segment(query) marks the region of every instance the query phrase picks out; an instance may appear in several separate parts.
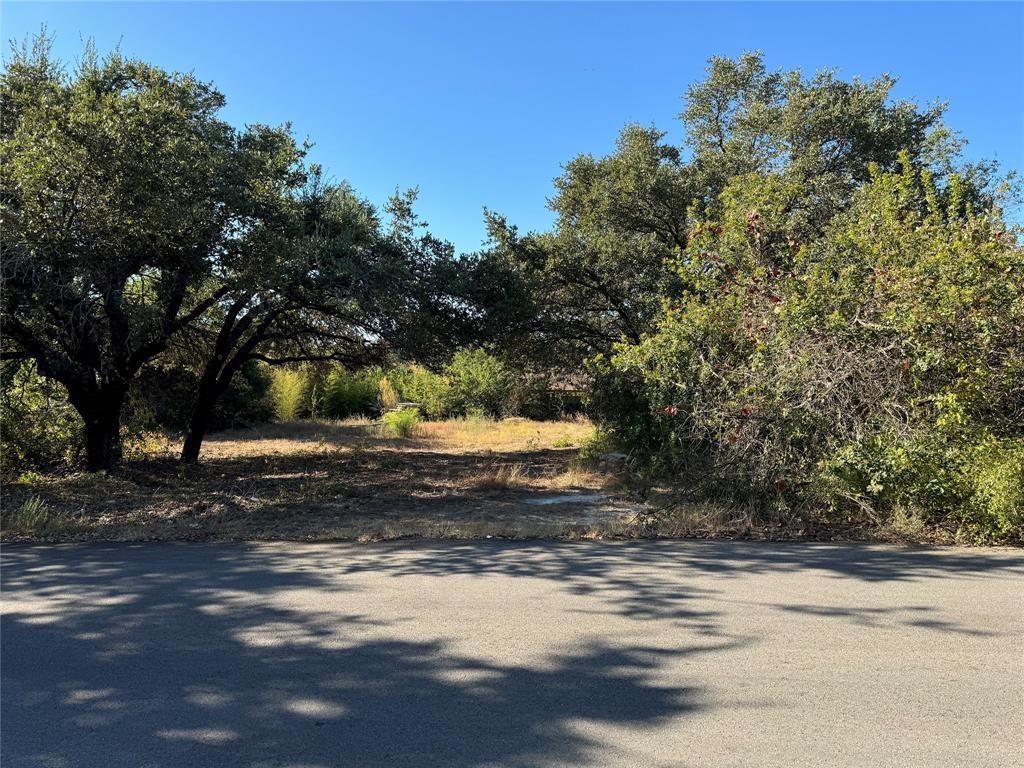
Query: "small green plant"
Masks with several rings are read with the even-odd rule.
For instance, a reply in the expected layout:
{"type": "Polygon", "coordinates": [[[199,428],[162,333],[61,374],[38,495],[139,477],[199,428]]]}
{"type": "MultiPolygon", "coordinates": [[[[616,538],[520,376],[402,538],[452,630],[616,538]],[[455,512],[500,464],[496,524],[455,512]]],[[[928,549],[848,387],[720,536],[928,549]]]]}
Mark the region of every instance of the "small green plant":
{"type": "Polygon", "coordinates": [[[590,436],[583,440],[579,451],[578,460],[585,464],[598,462],[606,454],[615,452],[619,449],[616,441],[606,432],[599,429],[595,429],[590,436]]]}
{"type": "Polygon", "coordinates": [[[568,448],[573,447],[575,443],[571,435],[566,434],[557,438],[552,444],[552,448],[568,448]]]}
{"type": "Polygon", "coordinates": [[[43,533],[55,527],[58,520],[57,516],[52,512],[46,502],[39,495],[33,495],[25,500],[10,516],[5,527],[15,532],[33,535],[43,533]]]}
{"type": "Polygon", "coordinates": [[[385,413],[380,420],[380,428],[383,433],[391,436],[403,438],[413,437],[421,420],[418,411],[412,408],[385,413]]]}
{"type": "Polygon", "coordinates": [[[491,420],[488,413],[484,409],[477,407],[471,407],[466,410],[465,417],[466,421],[479,424],[491,420]]]}

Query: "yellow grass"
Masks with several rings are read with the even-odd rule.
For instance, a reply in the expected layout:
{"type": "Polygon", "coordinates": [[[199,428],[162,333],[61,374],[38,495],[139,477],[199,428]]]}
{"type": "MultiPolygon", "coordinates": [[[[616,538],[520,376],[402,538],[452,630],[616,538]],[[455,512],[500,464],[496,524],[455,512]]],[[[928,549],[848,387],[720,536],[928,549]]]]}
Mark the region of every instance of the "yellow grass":
{"type": "Polygon", "coordinates": [[[114,475],[28,475],[4,489],[8,510],[26,509],[16,521],[6,513],[0,521],[3,535],[29,535],[51,539],[84,538],[354,539],[369,540],[417,536],[436,538],[580,535],[593,515],[617,518],[635,505],[621,495],[623,478],[610,471],[585,467],[577,458],[579,447],[590,440],[594,429],[585,419],[558,422],[470,419],[422,423],[413,436],[402,438],[382,434],[373,420],[363,418],[332,422],[290,422],[211,434],[204,444],[199,464],[183,467],[173,459],[180,445],[125,463],[114,475]],[[607,492],[607,497],[582,509],[574,505],[537,507],[527,500],[551,494],[607,492]],[[45,503],[48,516],[32,513],[45,503]]]}
{"type": "Polygon", "coordinates": [[[585,419],[545,422],[516,418],[499,420],[470,418],[421,422],[417,427],[415,436],[403,439],[390,437],[374,430],[375,422],[365,416],[338,421],[301,421],[262,425],[253,429],[233,430],[211,435],[203,445],[202,458],[270,456],[385,447],[402,450],[440,450],[459,452],[509,452],[577,449],[593,432],[593,425],[585,419]]]}
{"type": "Polygon", "coordinates": [[[442,421],[423,422],[419,428],[420,439],[452,449],[508,451],[513,450],[538,450],[568,448],[577,448],[593,431],[593,425],[587,420],[582,418],[569,421],[543,422],[517,418],[498,420],[465,418],[442,421]]]}

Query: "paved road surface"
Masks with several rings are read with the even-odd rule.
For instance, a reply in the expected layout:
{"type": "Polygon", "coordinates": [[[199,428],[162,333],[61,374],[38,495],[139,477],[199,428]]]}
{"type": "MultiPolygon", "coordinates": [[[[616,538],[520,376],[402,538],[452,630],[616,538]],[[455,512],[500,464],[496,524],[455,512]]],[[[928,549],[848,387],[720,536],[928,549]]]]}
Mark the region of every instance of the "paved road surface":
{"type": "Polygon", "coordinates": [[[116,768],[238,766],[250,768],[576,766],[941,767],[1024,766],[1024,550],[908,550],[884,547],[687,542],[514,544],[483,542],[377,546],[148,544],[5,548],[2,554],[2,764],[7,768],[34,766],[116,768]]]}

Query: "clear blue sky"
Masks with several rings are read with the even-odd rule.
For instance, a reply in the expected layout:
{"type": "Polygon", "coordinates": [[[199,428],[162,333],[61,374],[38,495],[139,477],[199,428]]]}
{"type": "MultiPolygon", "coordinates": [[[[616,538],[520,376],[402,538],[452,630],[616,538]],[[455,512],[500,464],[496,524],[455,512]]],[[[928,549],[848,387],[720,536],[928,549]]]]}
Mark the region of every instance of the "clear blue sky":
{"type": "Polygon", "coordinates": [[[544,229],[552,222],[545,203],[561,165],[578,153],[606,154],[624,122],[654,123],[679,142],[681,99],[687,85],[702,78],[707,57],[762,49],[771,68],[838,69],[842,77],[872,77],[887,72],[901,78],[894,95],[923,102],[949,99],[948,124],[968,138],[970,158],[996,157],[1005,167],[1024,171],[1024,5],[1019,3],[809,4],[662,4],[178,3],[32,4],[5,1],[0,12],[4,40],[21,40],[46,22],[60,56],[71,61],[81,52],[81,39],[93,38],[102,52],[120,43],[123,51],[173,70],[191,70],[216,84],[228,98],[225,118],[236,124],[292,122],[297,136],[314,140],[313,159],[379,205],[397,187],[420,186],[420,211],[435,232],[465,251],[477,249],[484,238],[483,205],[504,213],[523,229],[544,229]]]}

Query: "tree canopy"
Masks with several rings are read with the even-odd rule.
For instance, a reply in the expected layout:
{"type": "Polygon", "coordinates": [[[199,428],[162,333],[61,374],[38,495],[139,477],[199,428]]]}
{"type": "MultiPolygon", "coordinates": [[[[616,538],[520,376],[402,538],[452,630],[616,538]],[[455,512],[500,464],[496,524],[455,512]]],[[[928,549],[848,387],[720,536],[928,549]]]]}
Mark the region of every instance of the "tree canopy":
{"type": "Polygon", "coordinates": [[[687,255],[692,224],[700,217],[723,209],[723,194],[735,178],[751,174],[774,175],[797,190],[788,213],[798,237],[806,239],[822,233],[833,217],[849,205],[857,189],[869,180],[871,166],[894,172],[901,152],[917,167],[926,168],[941,185],[957,170],[961,187],[979,211],[989,200],[993,166],[958,163],[959,141],[941,122],[944,104],[922,108],[911,102],[890,100],[894,78],[846,82],[827,71],[808,78],[799,72],[767,71],[760,53],[732,59],[716,57],[710,60],[705,81],[689,87],[681,119],[685,139],[679,147],[666,142],[665,132],[636,125],[625,126],[613,153],[600,159],[584,154],[568,161],[548,205],[558,215],[552,232],[521,234],[499,215],[489,214],[494,245],[491,257],[508,272],[509,278],[524,281],[537,302],[507,324],[533,340],[529,350],[563,360],[570,368],[594,353],[607,353],[620,338],[635,342],[652,329],[663,301],[679,287],[672,261],[687,255]]]}
{"type": "Polygon", "coordinates": [[[102,59],[89,49],[76,71],[68,73],[50,56],[48,39],[40,36],[31,47],[16,51],[0,82],[3,247],[3,322],[7,338],[4,356],[31,358],[42,374],[61,382],[85,423],[88,468],[109,468],[119,456],[120,413],[130,385],[141,369],[170,348],[187,353],[202,372],[185,458],[194,460],[210,408],[245,362],[330,358],[356,362],[379,356],[379,346],[423,336],[421,312],[430,302],[431,260],[451,259],[451,248],[417,231],[411,196],[395,197],[395,230],[385,233],[374,209],[344,185],[326,184],[319,169],[305,164],[306,148],[295,143],[288,126],[235,129],[217,117],[225,97],[191,75],[173,74],[114,53],[102,59]]]}

